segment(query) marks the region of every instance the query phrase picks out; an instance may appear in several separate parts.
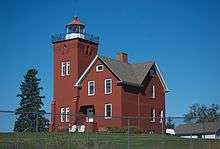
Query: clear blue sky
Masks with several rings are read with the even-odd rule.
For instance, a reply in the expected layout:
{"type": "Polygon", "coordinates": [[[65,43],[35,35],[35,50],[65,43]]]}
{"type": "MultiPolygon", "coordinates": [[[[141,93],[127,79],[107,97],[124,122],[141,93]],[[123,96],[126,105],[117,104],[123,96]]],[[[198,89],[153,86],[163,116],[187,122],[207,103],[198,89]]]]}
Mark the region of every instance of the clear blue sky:
{"type": "Polygon", "coordinates": [[[139,62],[149,60],[154,60],[158,63],[171,92],[167,95],[166,104],[167,115],[174,116],[181,116],[187,111],[189,106],[194,103],[208,104],[215,103],[220,104],[220,25],[220,0],[152,0],[132,1],[128,0],[124,1],[113,0],[109,1],[93,0],[88,1],[74,0],[8,0],[0,0],[0,56],[0,110],[15,110],[19,101],[16,96],[19,90],[19,85],[23,78],[24,73],[30,68],[35,68],[39,70],[39,76],[41,79],[41,84],[44,88],[42,94],[46,96],[44,102],[46,111],[50,111],[50,104],[52,97],[53,63],[53,51],[51,41],[51,35],[62,32],[64,32],[64,25],[69,22],[77,9],[76,13],[87,26],[87,31],[100,37],[99,53],[106,56],[115,57],[116,52],[123,51],[128,53],[130,62],[139,62]]]}

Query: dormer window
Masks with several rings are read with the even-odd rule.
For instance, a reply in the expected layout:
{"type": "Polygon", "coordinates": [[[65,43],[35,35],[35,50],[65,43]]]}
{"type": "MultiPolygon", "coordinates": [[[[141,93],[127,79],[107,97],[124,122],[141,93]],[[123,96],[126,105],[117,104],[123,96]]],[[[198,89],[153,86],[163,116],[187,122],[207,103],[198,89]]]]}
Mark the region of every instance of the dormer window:
{"type": "Polygon", "coordinates": [[[97,65],[96,68],[97,73],[98,72],[103,71],[103,65],[97,65]]]}

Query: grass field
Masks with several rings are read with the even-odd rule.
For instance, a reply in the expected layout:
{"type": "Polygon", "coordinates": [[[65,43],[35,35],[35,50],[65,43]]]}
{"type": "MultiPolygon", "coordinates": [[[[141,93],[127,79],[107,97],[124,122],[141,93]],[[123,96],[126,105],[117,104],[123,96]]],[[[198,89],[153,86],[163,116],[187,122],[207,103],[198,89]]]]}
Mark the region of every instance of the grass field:
{"type": "MultiPolygon", "coordinates": [[[[91,134],[83,133],[85,134],[73,133],[0,133],[0,148],[3,149],[128,149],[128,138],[127,134],[115,134],[109,133],[103,134],[91,134]]],[[[212,140],[192,139],[190,142],[190,139],[185,139],[169,136],[150,135],[132,134],[130,137],[130,149],[220,149],[220,140],[212,140]]]]}

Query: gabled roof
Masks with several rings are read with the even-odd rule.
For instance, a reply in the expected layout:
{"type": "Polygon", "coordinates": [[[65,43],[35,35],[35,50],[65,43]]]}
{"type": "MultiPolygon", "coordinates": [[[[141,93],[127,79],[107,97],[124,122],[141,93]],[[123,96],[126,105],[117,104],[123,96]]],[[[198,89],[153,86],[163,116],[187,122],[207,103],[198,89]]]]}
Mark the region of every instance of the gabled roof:
{"type": "Polygon", "coordinates": [[[179,126],[175,128],[175,134],[178,135],[188,135],[193,134],[191,135],[202,134],[213,134],[218,133],[216,132],[220,130],[220,121],[216,122],[211,122],[199,123],[189,124],[185,124],[179,125],[179,126]]]}
{"type": "Polygon", "coordinates": [[[129,84],[137,86],[141,86],[145,78],[152,66],[155,66],[157,71],[159,74],[160,80],[161,80],[165,90],[168,91],[168,89],[161,75],[157,65],[156,65],[154,61],[150,61],[141,63],[131,64],[123,62],[113,59],[103,56],[97,55],[76,83],[75,86],[79,86],[81,82],[84,78],[86,74],[87,74],[89,70],[95,63],[97,59],[99,59],[116,75],[121,82],[125,82],[129,84]]]}
{"type": "Polygon", "coordinates": [[[121,81],[128,82],[135,84],[139,84],[140,85],[144,79],[150,69],[154,64],[154,62],[148,62],[137,64],[131,64],[122,62],[117,60],[102,56],[98,56],[121,81]]]}

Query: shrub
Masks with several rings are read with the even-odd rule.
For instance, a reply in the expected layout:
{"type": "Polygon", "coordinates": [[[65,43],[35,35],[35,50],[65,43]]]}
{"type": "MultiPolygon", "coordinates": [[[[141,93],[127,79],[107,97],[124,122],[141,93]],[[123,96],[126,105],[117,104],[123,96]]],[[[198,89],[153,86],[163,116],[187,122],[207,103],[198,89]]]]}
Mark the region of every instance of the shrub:
{"type": "MultiPolygon", "coordinates": [[[[126,126],[121,127],[115,126],[111,126],[113,127],[108,127],[107,129],[109,133],[127,133],[128,131],[128,127],[126,126]]],[[[130,133],[142,133],[143,131],[143,130],[135,126],[131,126],[129,127],[130,133]]]]}
{"type": "MultiPolygon", "coordinates": [[[[142,133],[144,131],[142,129],[135,126],[130,126],[130,132],[133,133],[142,133]]],[[[127,127],[126,126],[126,128],[127,128],[127,127]]]]}
{"type": "Polygon", "coordinates": [[[124,128],[123,130],[123,127],[111,126],[113,127],[109,127],[107,128],[108,132],[113,133],[125,133],[126,132],[124,128]]]}
{"type": "Polygon", "coordinates": [[[69,132],[69,129],[67,128],[58,128],[54,131],[57,132],[69,132]]]}

